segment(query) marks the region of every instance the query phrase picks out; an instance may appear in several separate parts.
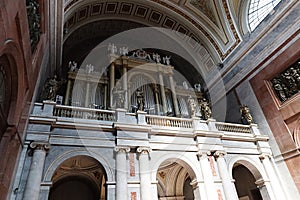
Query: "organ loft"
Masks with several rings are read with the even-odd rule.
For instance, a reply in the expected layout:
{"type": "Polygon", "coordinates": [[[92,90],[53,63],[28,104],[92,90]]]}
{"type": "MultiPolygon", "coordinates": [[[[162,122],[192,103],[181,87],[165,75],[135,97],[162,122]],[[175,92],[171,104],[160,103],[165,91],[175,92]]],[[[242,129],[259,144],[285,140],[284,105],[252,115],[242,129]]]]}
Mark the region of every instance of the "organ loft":
{"type": "Polygon", "coordinates": [[[288,0],[133,0],[0,0],[0,200],[229,200],[300,200],[300,47],[300,1],[288,0]]]}

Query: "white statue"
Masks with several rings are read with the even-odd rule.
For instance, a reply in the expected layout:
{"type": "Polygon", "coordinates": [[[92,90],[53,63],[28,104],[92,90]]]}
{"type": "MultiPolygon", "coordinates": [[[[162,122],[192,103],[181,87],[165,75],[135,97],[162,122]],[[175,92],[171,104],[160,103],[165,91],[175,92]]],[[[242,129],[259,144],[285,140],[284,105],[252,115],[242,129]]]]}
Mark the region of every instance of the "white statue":
{"type": "Polygon", "coordinates": [[[117,47],[113,44],[109,43],[108,48],[108,52],[109,50],[110,54],[116,54],[117,52],[117,47]]]}
{"type": "Polygon", "coordinates": [[[194,87],[197,92],[201,92],[201,84],[199,83],[197,84],[195,84],[194,87]]]}
{"type": "Polygon", "coordinates": [[[90,74],[91,73],[94,71],[94,66],[90,64],[86,65],[86,72],[90,74]]]}
{"type": "Polygon", "coordinates": [[[120,54],[124,56],[126,56],[127,55],[129,51],[128,52],[128,47],[121,47],[119,50],[120,54]]]}
{"type": "Polygon", "coordinates": [[[165,56],[164,58],[163,56],[163,63],[167,65],[170,65],[170,60],[171,56],[167,57],[169,56],[165,56]]]}
{"type": "Polygon", "coordinates": [[[74,72],[75,71],[77,70],[77,63],[74,61],[69,61],[69,70],[74,72]]]}
{"type": "Polygon", "coordinates": [[[186,81],[182,81],[184,82],[181,84],[183,84],[183,88],[186,89],[190,88],[188,87],[188,83],[186,81]]]}
{"type": "Polygon", "coordinates": [[[153,54],[153,60],[157,62],[155,63],[160,63],[161,59],[160,55],[156,53],[157,54],[153,54]]]}

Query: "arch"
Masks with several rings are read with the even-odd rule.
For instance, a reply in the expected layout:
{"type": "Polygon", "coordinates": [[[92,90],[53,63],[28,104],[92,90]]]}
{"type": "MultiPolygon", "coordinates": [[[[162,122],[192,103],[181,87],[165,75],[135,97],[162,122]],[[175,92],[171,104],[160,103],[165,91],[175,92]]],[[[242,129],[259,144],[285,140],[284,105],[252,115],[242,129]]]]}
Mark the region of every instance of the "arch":
{"type": "MultiPolygon", "coordinates": [[[[154,171],[156,172],[155,177],[157,181],[157,187],[158,197],[162,198],[169,197],[177,198],[190,197],[187,199],[194,199],[195,196],[199,196],[200,194],[197,186],[193,184],[193,187],[190,182],[197,183],[199,180],[199,174],[196,174],[200,171],[196,168],[198,167],[187,155],[181,154],[171,153],[173,154],[167,154],[160,156],[152,166],[154,166],[154,171]]],[[[196,155],[195,160],[197,163],[196,155]]]]}
{"type": "MultiPolygon", "coordinates": [[[[180,31],[180,27],[184,27],[186,30],[186,35],[192,35],[197,41],[201,41],[210,52],[212,57],[216,60],[220,59],[220,57],[224,56],[224,51],[226,51],[228,43],[225,44],[222,38],[224,33],[215,29],[218,27],[211,26],[208,24],[197,24],[195,20],[187,13],[167,2],[160,2],[150,1],[145,4],[143,2],[134,0],[129,3],[132,4],[136,7],[147,7],[147,10],[155,10],[155,11],[163,14],[167,18],[174,19],[175,24],[169,27],[172,30],[180,31]],[[209,33],[215,33],[214,37],[209,33]],[[171,11],[167,13],[165,10],[171,11]]],[[[70,33],[74,31],[71,29],[78,29],[88,22],[101,20],[108,19],[119,19],[124,18],[124,14],[118,14],[118,12],[110,13],[106,13],[104,12],[100,15],[99,13],[95,15],[91,14],[87,14],[87,16],[79,20],[74,17],[79,12],[87,8],[100,3],[98,2],[88,2],[90,1],[78,2],[72,1],[67,4],[65,8],[64,19],[65,19],[64,24],[65,28],[69,29],[68,25],[71,24],[70,33]]],[[[136,12],[132,12],[126,15],[127,20],[131,21],[135,21],[151,27],[168,27],[162,23],[158,23],[147,16],[142,17],[134,14],[136,12]]],[[[230,42],[233,46],[236,39],[232,34],[227,34],[227,37],[229,37],[230,42]]],[[[120,10],[121,5],[116,4],[116,10],[120,10]]],[[[229,27],[225,30],[226,34],[230,29],[229,27]]],[[[65,36],[68,37],[69,33],[65,34],[65,36]]],[[[101,6],[105,7],[104,4],[101,6]]],[[[92,9],[89,9],[87,12],[92,9]]]]}
{"type": "Polygon", "coordinates": [[[9,75],[11,78],[11,85],[10,104],[8,116],[7,120],[8,124],[12,125],[16,125],[18,123],[19,117],[17,116],[20,116],[23,109],[19,108],[16,107],[18,106],[23,107],[23,103],[25,94],[22,92],[25,92],[28,86],[27,82],[26,71],[24,60],[20,50],[19,45],[15,42],[11,40],[6,40],[4,44],[0,46],[0,56],[6,56],[8,60],[9,66],[9,75]]]}
{"type": "Polygon", "coordinates": [[[250,0],[249,3],[249,8],[247,12],[247,21],[251,32],[253,32],[258,25],[266,18],[268,14],[272,12],[277,5],[278,4],[282,1],[280,0],[250,0]]]}
{"type": "Polygon", "coordinates": [[[243,183],[245,180],[245,185],[238,184],[238,182],[234,183],[236,184],[235,186],[240,196],[238,197],[247,196],[251,196],[255,199],[270,199],[270,195],[272,195],[272,191],[266,183],[270,181],[262,167],[260,162],[256,162],[256,161],[250,158],[240,156],[230,160],[229,168],[232,173],[229,174],[231,174],[231,178],[234,178],[233,175],[234,170],[237,169],[238,177],[242,175],[243,177],[243,183]]]}
{"type": "Polygon", "coordinates": [[[293,139],[295,143],[298,148],[300,147],[300,117],[299,117],[296,124],[295,128],[294,128],[292,136],[293,136],[293,139]]]}
{"type": "Polygon", "coordinates": [[[103,167],[107,176],[107,181],[111,181],[115,180],[114,169],[104,157],[97,153],[90,150],[80,149],[75,149],[77,150],[72,150],[64,153],[57,157],[49,166],[45,171],[45,173],[43,181],[46,182],[51,182],[51,180],[57,168],[65,161],[70,158],[83,155],[84,156],[88,156],[93,158],[99,162],[103,167]]]}
{"type": "MultiPolygon", "coordinates": [[[[256,162],[256,161],[250,158],[243,156],[238,156],[233,158],[232,157],[229,161],[228,168],[229,168],[229,172],[232,172],[234,165],[239,164],[241,164],[247,168],[252,173],[256,180],[263,179],[263,180],[267,180],[268,179],[263,167],[260,162],[256,162]]],[[[230,173],[231,178],[233,178],[232,175],[232,173],[230,173]]]]}
{"type": "MultiPolygon", "coordinates": [[[[162,163],[169,160],[174,160],[179,164],[186,168],[188,173],[190,176],[192,181],[201,179],[199,178],[202,176],[199,174],[201,170],[200,167],[200,166],[194,164],[192,160],[185,155],[184,154],[172,153],[167,153],[163,155],[160,155],[157,160],[153,160],[150,164],[152,167],[152,171],[151,178],[152,180],[156,180],[157,173],[162,163]]],[[[195,158],[196,160],[196,155],[195,158]]]]}

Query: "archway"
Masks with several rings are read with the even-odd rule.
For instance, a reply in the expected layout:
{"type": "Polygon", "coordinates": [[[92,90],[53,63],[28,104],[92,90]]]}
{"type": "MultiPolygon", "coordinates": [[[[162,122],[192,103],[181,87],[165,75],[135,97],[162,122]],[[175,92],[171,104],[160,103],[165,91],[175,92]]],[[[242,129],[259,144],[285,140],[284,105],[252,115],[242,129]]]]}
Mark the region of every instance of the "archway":
{"type": "Polygon", "coordinates": [[[50,191],[49,200],[62,200],[66,199],[81,200],[103,200],[107,199],[106,194],[106,184],[107,176],[105,171],[102,165],[95,159],[91,157],[87,156],[80,155],[68,159],[63,162],[56,170],[52,178],[53,185],[50,191]]]}
{"type": "Polygon", "coordinates": [[[256,180],[256,179],[250,170],[245,166],[241,164],[236,163],[233,168],[232,174],[235,181],[235,186],[240,200],[263,200],[263,198],[259,188],[258,185],[259,180],[256,180]]]}
{"type": "Polygon", "coordinates": [[[163,162],[160,166],[157,173],[157,177],[158,183],[157,187],[158,193],[158,200],[168,199],[189,200],[194,200],[194,189],[192,185],[193,180],[195,179],[195,175],[188,165],[185,163],[174,159],[170,159],[163,162]]]}

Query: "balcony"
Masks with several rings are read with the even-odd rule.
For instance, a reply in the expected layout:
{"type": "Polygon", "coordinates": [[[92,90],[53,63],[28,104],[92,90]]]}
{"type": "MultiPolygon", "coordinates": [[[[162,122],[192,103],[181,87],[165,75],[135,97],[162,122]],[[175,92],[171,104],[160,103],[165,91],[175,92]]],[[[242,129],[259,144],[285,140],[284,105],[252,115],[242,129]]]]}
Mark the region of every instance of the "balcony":
{"type": "Polygon", "coordinates": [[[182,118],[154,115],[150,115],[145,112],[139,111],[136,113],[128,113],[125,109],[107,110],[59,105],[50,101],[45,101],[42,103],[36,103],[30,118],[30,124],[48,124],[53,128],[57,127],[71,129],[82,129],[95,130],[104,129],[112,131],[115,129],[145,131],[157,135],[179,136],[190,137],[216,137],[223,140],[244,141],[252,142],[263,141],[268,141],[268,137],[261,134],[256,124],[247,125],[218,122],[213,119],[203,120],[197,117],[191,118],[182,118]]]}

